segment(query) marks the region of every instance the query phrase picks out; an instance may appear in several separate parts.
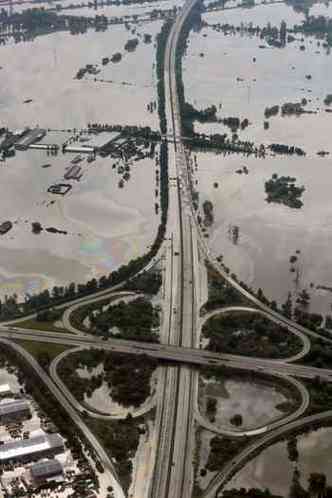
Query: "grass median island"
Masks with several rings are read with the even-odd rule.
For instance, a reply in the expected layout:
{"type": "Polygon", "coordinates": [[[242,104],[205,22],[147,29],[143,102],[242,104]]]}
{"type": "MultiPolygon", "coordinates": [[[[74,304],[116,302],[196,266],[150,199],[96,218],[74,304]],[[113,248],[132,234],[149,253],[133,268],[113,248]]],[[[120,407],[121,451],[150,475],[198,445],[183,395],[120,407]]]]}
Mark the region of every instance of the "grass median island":
{"type": "Polygon", "coordinates": [[[71,348],[72,347],[60,344],[39,342],[35,341],[21,340],[15,340],[16,343],[21,346],[35,358],[42,367],[46,370],[48,369],[49,365],[54,358],[63,352],[71,348]]]}
{"type": "Polygon", "coordinates": [[[55,325],[56,322],[62,319],[65,308],[63,308],[58,310],[54,309],[50,309],[37,313],[36,317],[14,323],[12,324],[14,327],[30,329],[35,330],[41,330],[49,332],[69,332],[64,327],[55,325]]]}
{"type": "Polygon", "coordinates": [[[69,390],[79,402],[84,402],[85,396],[90,397],[96,389],[100,388],[104,382],[108,385],[110,398],[125,407],[138,407],[152,394],[151,389],[151,377],[157,365],[157,361],[142,355],[136,356],[117,353],[112,353],[97,349],[90,349],[72,353],[67,356],[59,363],[58,372],[61,378],[69,390]],[[86,368],[90,370],[102,364],[103,368],[101,373],[85,378],[80,377],[77,372],[77,368],[86,368]]]}
{"type": "Polygon", "coordinates": [[[291,356],[301,351],[302,343],[300,339],[285,328],[276,324],[258,312],[250,312],[239,311],[222,313],[211,318],[203,325],[202,331],[204,336],[210,340],[207,349],[217,352],[250,356],[255,356],[263,358],[283,358],[291,356]]]}

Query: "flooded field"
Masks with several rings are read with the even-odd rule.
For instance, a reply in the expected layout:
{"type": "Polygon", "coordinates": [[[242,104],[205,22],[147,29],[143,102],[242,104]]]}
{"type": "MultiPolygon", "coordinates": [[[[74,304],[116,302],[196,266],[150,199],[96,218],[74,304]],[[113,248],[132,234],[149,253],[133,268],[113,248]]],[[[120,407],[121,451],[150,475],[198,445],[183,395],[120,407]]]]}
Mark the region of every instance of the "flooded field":
{"type": "Polygon", "coordinates": [[[261,427],[280,417],[284,413],[278,409],[278,404],[283,403],[287,400],[286,396],[272,386],[261,383],[247,382],[236,380],[228,379],[223,382],[207,381],[201,391],[201,411],[202,415],[206,415],[206,407],[208,399],[212,398],[216,400],[216,408],[214,424],[219,428],[237,430],[249,430],[261,427]],[[231,421],[234,415],[241,415],[242,421],[240,426],[236,427],[231,421]]]}
{"type": "MultiPolygon", "coordinates": [[[[45,151],[30,150],[17,152],[15,157],[0,163],[1,185],[6,185],[1,198],[1,221],[12,220],[13,230],[0,237],[0,296],[15,293],[21,297],[26,293],[37,292],[47,287],[83,281],[105,274],[145,252],[154,239],[160,216],[155,214],[155,157],[130,162],[130,180],[125,183],[124,188],[118,188],[119,178],[115,159],[97,157],[94,162],[82,161],[83,178],[72,183],[72,190],[65,196],[47,193],[50,185],[60,181],[74,156],[70,154],[50,156],[45,151]],[[43,232],[38,235],[32,233],[30,225],[35,222],[67,232],[67,235],[43,232]]],[[[128,53],[124,49],[125,42],[134,36],[123,26],[115,26],[107,32],[89,32],[85,35],[73,36],[67,33],[57,33],[37,38],[34,42],[11,44],[1,47],[0,96],[1,125],[11,129],[38,126],[58,130],[88,127],[88,123],[101,123],[148,126],[158,130],[159,122],[156,111],[150,112],[146,106],[156,99],[155,86],[155,43],[145,44],[141,38],[135,52],[128,53]],[[88,64],[98,64],[100,81],[94,81],[94,77],[87,75],[81,80],[74,79],[78,70],[88,64]],[[118,51],[124,55],[118,64],[101,65],[102,59],[118,51]]],[[[44,142],[62,144],[71,134],[55,131],[46,135],[44,142]]],[[[144,27],[142,32],[151,34],[153,41],[162,23],[156,22],[144,27]]]]}
{"type": "MultiPolygon", "coordinates": [[[[287,446],[287,442],[280,442],[264,450],[261,454],[246,465],[243,469],[239,471],[227,485],[227,489],[236,488],[256,488],[263,489],[267,488],[274,494],[285,496],[289,496],[289,489],[292,481],[294,465],[288,458],[287,446]]],[[[327,483],[331,486],[332,444],[332,428],[322,428],[320,429],[297,437],[297,447],[299,454],[299,458],[297,466],[300,472],[300,483],[307,489],[308,484],[307,480],[310,474],[316,472],[325,474],[327,478],[327,483]]]]}
{"type": "MultiPolygon", "coordinates": [[[[145,44],[142,39],[134,52],[129,53],[124,50],[125,42],[134,36],[122,25],[111,27],[107,32],[95,32],[91,30],[85,34],[74,36],[68,33],[56,33],[38,37],[35,41],[8,45],[0,48],[1,62],[1,79],[0,102],[1,122],[10,128],[37,125],[52,128],[86,127],[89,122],[150,126],[156,130],[159,125],[157,113],[150,113],[147,109],[147,105],[156,99],[155,83],[155,51],[154,44],[145,44]],[[96,81],[92,78],[74,79],[79,69],[89,64],[99,64],[98,80],[106,80],[106,82],[96,81]],[[102,57],[111,57],[116,52],[122,53],[123,57],[120,62],[102,66],[102,57]],[[32,100],[27,105],[26,100],[32,100]]],[[[153,22],[143,27],[141,32],[151,34],[153,40],[160,29],[161,22],[153,22]]]]}
{"type": "Polygon", "coordinates": [[[154,211],[154,160],[148,158],[135,162],[131,170],[131,178],[121,190],[118,186],[119,176],[116,169],[111,168],[114,160],[107,158],[98,158],[91,164],[83,163],[83,176],[80,181],[74,184],[72,190],[65,196],[51,194],[47,192],[48,187],[61,179],[70,160],[67,156],[47,157],[45,152],[35,151],[26,151],[9,160],[0,169],[3,184],[8,184],[10,188],[4,189],[1,201],[2,217],[14,221],[13,229],[0,237],[0,253],[1,295],[16,293],[21,295],[27,292],[36,292],[42,288],[65,284],[71,281],[82,282],[90,278],[107,274],[113,269],[144,252],[153,241],[159,218],[154,211]],[[44,231],[39,234],[32,233],[31,226],[32,222],[39,222],[45,227],[53,227],[68,234],[48,233],[44,231]],[[47,169],[40,166],[48,161],[53,165],[47,169]],[[143,190],[144,185],[145,195],[138,197],[136,192],[143,190]]]}
{"type": "MultiPolygon", "coordinates": [[[[209,24],[198,33],[191,33],[187,54],[184,60],[184,82],[186,99],[199,109],[216,104],[218,118],[235,117],[248,120],[250,125],[237,131],[239,138],[267,146],[274,142],[302,148],[307,155],[301,157],[269,154],[263,159],[233,155],[197,154],[197,171],[195,175],[201,203],[209,199],[214,205],[214,221],[210,230],[210,244],[214,253],[223,255],[225,264],[242,280],[256,289],[260,287],[269,298],[284,302],[289,291],[296,293],[305,287],[310,293],[312,310],[325,314],[331,310],[332,294],[327,288],[332,287],[332,278],[330,248],[332,239],[329,184],[331,179],[330,133],[332,114],[327,112],[324,99],[331,90],[329,83],[332,79],[332,54],[316,39],[296,34],[294,41],[281,48],[270,46],[258,36],[249,36],[246,30],[250,22],[254,26],[266,27],[268,23],[279,28],[283,19],[289,28],[302,22],[305,16],[286,4],[259,5],[251,9],[236,9],[206,14],[202,18],[209,24]],[[305,187],[302,198],[303,206],[295,210],[285,205],[266,202],[265,183],[274,174],[296,178],[296,185],[305,187]],[[268,119],[269,127],[264,126],[265,108],[306,99],[305,112],[299,116],[287,116],[279,114],[268,119]],[[211,27],[219,23],[233,25],[242,29],[234,34],[226,34],[211,27]],[[239,236],[234,244],[231,227],[237,227],[239,236]],[[290,258],[298,250],[296,263],[291,271],[290,258]],[[249,174],[238,173],[245,165],[249,174]]],[[[233,131],[222,123],[194,124],[197,131],[207,133],[226,133],[230,139],[233,131]]],[[[315,15],[331,15],[331,8],[317,3],[310,12],[315,15]]]]}

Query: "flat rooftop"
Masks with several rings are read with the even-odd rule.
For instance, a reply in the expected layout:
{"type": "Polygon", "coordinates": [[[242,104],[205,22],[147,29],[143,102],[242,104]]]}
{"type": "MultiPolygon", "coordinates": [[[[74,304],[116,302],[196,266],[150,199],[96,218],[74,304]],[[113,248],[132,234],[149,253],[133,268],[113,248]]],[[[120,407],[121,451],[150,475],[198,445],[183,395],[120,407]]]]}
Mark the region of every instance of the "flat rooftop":
{"type": "Polygon", "coordinates": [[[45,450],[58,448],[63,447],[63,441],[61,437],[57,434],[51,434],[45,435],[36,436],[32,438],[12,441],[0,446],[0,462],[4,460],[9,460],[40,452],[45,450]]]}
{"type": "Polygon", "coordinates": [[[4,384],[0,385],[0,394],[3,394],[11,392],[11,389],[9,385],[7,384],[4,384]]]}
{"type": "Polygon", "coordinates": [[[28,402],[25,400],[15,400],[7,402],[3,403],[0,403],[0,418],[5,415],[13,414],[20,411],[30,410],[30,406],[28,402]]]}

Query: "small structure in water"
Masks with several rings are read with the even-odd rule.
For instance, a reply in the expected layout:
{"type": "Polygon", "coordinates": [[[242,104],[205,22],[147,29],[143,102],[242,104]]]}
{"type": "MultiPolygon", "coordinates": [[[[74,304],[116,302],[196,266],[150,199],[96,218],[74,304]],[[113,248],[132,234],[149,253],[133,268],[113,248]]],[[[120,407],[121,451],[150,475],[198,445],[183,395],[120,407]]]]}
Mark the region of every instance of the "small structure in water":
{"type": "Polygon", "coordinates": [[[61,183],[59,184],[55,184],[50,186],[47,191],[50,193],[54,194],[65,195],[70,191],[72,187],[70,184],[65,184],[61,183]]]}

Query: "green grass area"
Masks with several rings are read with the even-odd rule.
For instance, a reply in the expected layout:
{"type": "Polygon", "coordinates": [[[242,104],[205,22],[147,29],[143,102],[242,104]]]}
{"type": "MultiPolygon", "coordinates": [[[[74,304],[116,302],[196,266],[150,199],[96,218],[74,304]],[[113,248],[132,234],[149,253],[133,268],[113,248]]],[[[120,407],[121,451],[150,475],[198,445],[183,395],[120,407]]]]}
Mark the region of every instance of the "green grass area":
{"type": "Polygon", "coordinates": [[[26,319],[28,320],[13,323],[12,326],[22,328],[24,328],[36,330],[43,330],[49,332],[63,332],[72,333],[66,329],[62,327],[58,327],[54,325],[54,322],[40,321],[36,321],[38,320],[31,318],[33,319],[26,319]]]}
{"type": "Polygon", "coordinates": [[[33,341],[23,340],[16,340],[15,342],[21,346],[38,360],[42,356],[47,355],[50,360],[52,360],[61,353],[66,350],[71,348],[68,346],[63,345],[59,344],[47,343],[33,341]]]}

